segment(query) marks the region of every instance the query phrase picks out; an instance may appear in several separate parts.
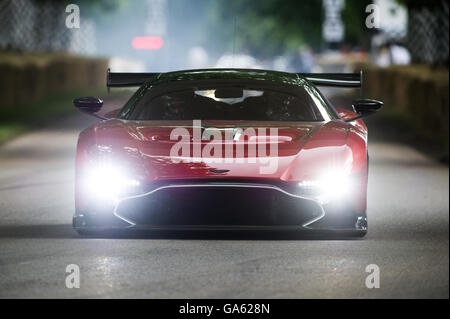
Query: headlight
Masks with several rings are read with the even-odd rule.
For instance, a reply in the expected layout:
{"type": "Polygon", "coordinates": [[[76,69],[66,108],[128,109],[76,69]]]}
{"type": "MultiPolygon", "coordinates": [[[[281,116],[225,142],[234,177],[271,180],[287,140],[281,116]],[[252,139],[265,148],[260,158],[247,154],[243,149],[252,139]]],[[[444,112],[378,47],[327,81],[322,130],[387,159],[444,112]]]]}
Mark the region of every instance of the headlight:
{"type": "Polygon", "coordinates": [[[336,199],[341,199],[350,194],[352,189],[352,185],[350,175],[346,172],[339,171],[335,170],[330,171],[326,172],[317,178],[313,179],[304,180],[298,183],[302,195],[313,198],[317,200],[322,204],[325,204],[336,199]]]}
{"type": "Polygon", "coordinates": [[[131,176],[129,176],[125,170],[119,166],[108,164],[96,164],[98,165],[93,165],[87,169],[84,180],[84,188],[90,197],[97,200],[116,201],[121,197],[135,192],[140,187],[140,182],[131,176]]]}

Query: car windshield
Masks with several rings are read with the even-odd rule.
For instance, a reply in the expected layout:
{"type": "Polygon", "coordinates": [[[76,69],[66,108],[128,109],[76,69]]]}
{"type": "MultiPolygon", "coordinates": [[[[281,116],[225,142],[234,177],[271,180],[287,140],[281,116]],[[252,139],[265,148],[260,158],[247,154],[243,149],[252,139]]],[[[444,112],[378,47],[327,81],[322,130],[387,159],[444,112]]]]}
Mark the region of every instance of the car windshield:
{"type": "Polygon", "coordinates": [[[323,113],[305,89],[295,86],[282,86],[278,87],[267,85],[245,85],[232,83],[226,84],[218,84],[214,85],[179,86],[168,85],[151,87],[140,94],[140,98],[134,100],[133,105],[126,105],[119,115],[119,118],[130,120],[148,121],[153,120],[241,120],[264,121],[324,121],[323,113]]]}

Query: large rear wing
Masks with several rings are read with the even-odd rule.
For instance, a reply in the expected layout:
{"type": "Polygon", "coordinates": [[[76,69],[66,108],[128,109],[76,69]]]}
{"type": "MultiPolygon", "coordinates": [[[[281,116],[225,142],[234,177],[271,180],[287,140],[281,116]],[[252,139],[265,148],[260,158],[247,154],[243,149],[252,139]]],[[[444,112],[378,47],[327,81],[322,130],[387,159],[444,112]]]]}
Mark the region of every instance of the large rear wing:
{"type": "MultiPolygon", "coordinates": [[[[362,71],[358,73],[297,73],[298,75],[303,77],[318,86],[338,87],[353,88],[362,88],[362,71]]],[[[153,77],[159,76],[162,73],[114,73],[107,70],[106,82],[107,88],[114,87],[131,87],[140,86],[147,80],[153,77]]]]}
{"type": "Polygon", "coordinates": [[[314,84],[318,86],[338,87],[351,88],[362,88],[363,79],[362,76],[362,70],[358,73],[296,73],[305,78],[314,84]]]}
{"type": "Polygon", "coordinates": [[[161,73],[116,73],[110,72],[110,70],[108,67],[106,79],[106,84],[107,88],[114,87],[133,87],[140,86],[147,80],[151,78],[159,75],[161,73]]]}

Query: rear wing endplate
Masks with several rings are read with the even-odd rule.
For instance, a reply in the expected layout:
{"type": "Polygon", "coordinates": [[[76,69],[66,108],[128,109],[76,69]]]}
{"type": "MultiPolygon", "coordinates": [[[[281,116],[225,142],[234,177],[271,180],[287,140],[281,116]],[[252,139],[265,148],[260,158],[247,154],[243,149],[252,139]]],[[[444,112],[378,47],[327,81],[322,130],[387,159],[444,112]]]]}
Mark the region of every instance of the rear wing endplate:
{"type": "Polygon", "coordinates": [[[147,80],[153,77],[160,75],[160,73],[116,73],[110,72],[110,69],[107,69],[106,84],[107,88],[116,87],[133,87],[140,86],[147,80]]]}

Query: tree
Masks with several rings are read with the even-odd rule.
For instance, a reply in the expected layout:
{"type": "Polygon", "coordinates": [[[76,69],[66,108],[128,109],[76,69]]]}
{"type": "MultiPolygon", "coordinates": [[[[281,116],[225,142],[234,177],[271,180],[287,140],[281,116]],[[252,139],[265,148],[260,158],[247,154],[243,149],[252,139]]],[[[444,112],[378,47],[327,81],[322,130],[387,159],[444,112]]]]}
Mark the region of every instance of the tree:
{"type": "MultiPolygon", "coordinates": [[[[294,50],[300,46],[306,44],[317,50],[323,47],[322,30],[323,12],[322,1],[274,0],[262,0],[258,1],[246,0],[222,0],[211,2],[208,11],[208,29],[211,34],[224,40],[222,49],[239,48],[240,51],[248,51],[254,55],[267,56],[272,56],[294,50]]],[[[368,41],[365,37],[368,33],[364,23],[366,15],[364,7],[372,1],[366,0],[347,0],[343,14],[344,23],[346,28],[346,38],[345,42],[351,45],[368,46],[368,41]]]]}

